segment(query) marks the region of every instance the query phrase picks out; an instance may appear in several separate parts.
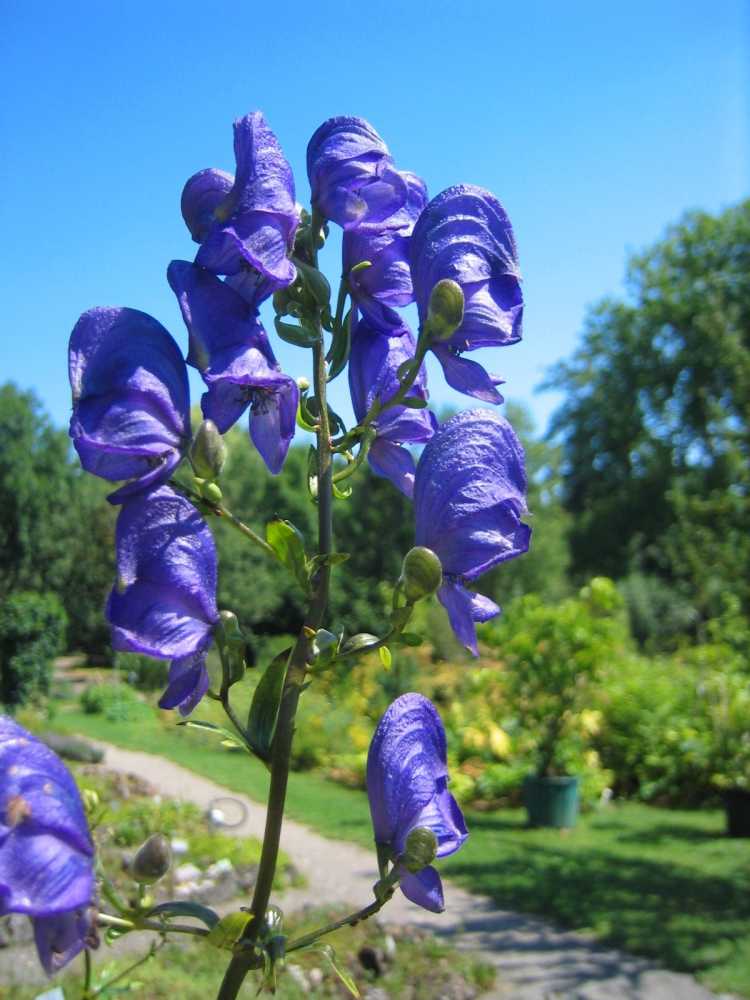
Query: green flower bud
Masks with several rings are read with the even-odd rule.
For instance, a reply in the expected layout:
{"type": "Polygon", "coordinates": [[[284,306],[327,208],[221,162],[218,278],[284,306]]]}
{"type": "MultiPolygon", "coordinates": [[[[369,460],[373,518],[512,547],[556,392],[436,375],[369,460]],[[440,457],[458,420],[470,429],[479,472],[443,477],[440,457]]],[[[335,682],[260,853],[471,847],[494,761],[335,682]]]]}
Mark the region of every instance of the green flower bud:
{"type": "Polygon", "coordinates": [[[131,874],[138,883],[147,885],[155,883],[168,872],[172,862],[172,854],[169,840],[162,833],[156,833],[149,837],[136,853],[131,866],[131,874]]]}
{"type": "Polygon", "coordinates": [[[200,492],[203,497],[212,504],[219,504],[223,498],[223,494],[219,486],[214,482],[204,482],[200,487],[200,492]]]}
{"type": "Polygon", "coordinates": [[[430,296],[426,326],[426,331],[431,339],[441,341],[449,339],[462,323],[464,310],[464,296],[461,286],[451,279],[442,279],[433,288],[430,296]]]}
{"type": "Polygon", "coordinates": [[[310,383],[309,379],[304,376],[298,376],[296,380],[297,385],[300,392],[304,392],[310,389],[310,383]]]}
{"type": "Polygon", "coordinates": [[[204,420],[200,425],[193,440],[190,450],[190,461],[197,476],[209,481],[217,479],[225,462],[227,455],[226,445],[214,422],[210,420],[204,420]]]}
{"type": "Polygon", "coordinates": [[[401,864],[410,872],[415,873],[430,865],[437,855],[437,839],[434,833],[426,827],[415,827],[406,838],[405,850],[400,859],[401,864]]]}
{"type": "Polygon", "coordinates": [[[403,560],[401,575],[401,582],[407,602],[411,604],[434,593],[440,586],[442,582],[442,568],[439,558],[431,549],[421,546],[416,546],[409,550],[403,560]]]}

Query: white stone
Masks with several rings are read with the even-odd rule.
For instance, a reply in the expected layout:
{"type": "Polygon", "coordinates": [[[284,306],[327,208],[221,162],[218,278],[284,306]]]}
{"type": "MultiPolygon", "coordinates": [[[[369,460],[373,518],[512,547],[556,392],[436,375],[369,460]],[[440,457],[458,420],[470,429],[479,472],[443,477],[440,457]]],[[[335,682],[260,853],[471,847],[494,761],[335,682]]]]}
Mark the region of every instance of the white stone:
{"type": "Polygon", "coordinates": [[[190,881],[194,881],[200,878],[202,874],[200,869],[193,864],[188,862],[177,867],[174,872],[174,876],[177,882],[182,883],[190,881]]]}
{"type": "Polygon", "coordinates": [[[234,869],[232,862],[226,858],[221,858],[210,865],[206,872],[207,875],[212,878],[218,878],[225,874],[231,873],[234,869]]]}
{"type": "Polygon", "coordinates": [[[185,855],[189,848],[189,844],[184,838],[171,838],[170,844],[173,854],[177,856],[185,855]]]}

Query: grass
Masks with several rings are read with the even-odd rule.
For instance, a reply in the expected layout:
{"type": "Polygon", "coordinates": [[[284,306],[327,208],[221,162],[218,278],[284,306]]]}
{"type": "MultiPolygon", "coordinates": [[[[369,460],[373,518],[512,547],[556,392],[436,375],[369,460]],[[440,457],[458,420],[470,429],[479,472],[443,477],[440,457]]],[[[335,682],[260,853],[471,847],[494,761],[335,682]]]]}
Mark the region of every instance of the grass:
{"type": "MultiPolygon", "coordinates": [[[[489,895],[499,906],[553,919],[566,927],[593,932],[605,942],[652,958],[674,969],[696,973],[709,987],[750,997],[750,855],[747,842],[723,837],[724,815],[718,811],[684,812],[624,803],[584,816],[574,831],[527,830],[520,809],[467,815],[471,836],[460,854],[441,862],[441,871],[469,889],[489,895]]],[[[135,723],[106,721],[100,716],[72,712],[58,715],[57,722],[67,730],[112,742],[127,748],[160,754],[251,798],[264,801],[268,783],[266,771],[257,762],[223,750],[202,734],[185,730],[167,731],[155,715],[135,723]]],[[[339,786],[310,772],[290,775],[288,814],[326,835],[371,846],[369,811],[365,794],[339,786]]]]}

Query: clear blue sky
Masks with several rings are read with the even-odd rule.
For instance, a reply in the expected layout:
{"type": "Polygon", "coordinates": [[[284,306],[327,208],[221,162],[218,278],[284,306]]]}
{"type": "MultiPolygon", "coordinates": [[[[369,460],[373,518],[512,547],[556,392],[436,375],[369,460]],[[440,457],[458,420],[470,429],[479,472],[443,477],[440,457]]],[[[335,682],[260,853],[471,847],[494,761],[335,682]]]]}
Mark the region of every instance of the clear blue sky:
{"type": "MultiPolygon", "coordinates": [[[[265,112],[295,170],[299,201],[308,199],[303,152],[318,122],[337,113],[367,117],[386,139],[400,167],[421,173],[433,194],[458,181],[484,185],[502,200],[517,230],[527,303],[524,342],[511,348],[473,355],[507,378],[506,397],[528,401],[542,427],[556,399],[532,393],[547,365],[573,351],[587,305],[605,294],[621,292],[626,254],[646,246],[689,207],[717,211],[750,191],[750,6],[738,0],[633,0],[629,2],[397,2],[236,2],[228,5],[190,0],[68,1],[0,0],[0,199],[2,299],[1,377],[35,389],[57,423],[66,421],[70,409],[65,360],[68,335],[79,313],[92,305],[130,305],[154,314],[184,346],[185,330],[164,276],[170,258],[190,258],[194,251],[179,214],[179,196],[186,177],[204,165],[233,169],[231,122],[256,107],[265,112]]],[[[302,373],[303,352],[282,345],[278,356],[290,374],[302,373]]],[[[467,401],[449,392],[437,372],[430,385],[436,402],[467,401]]],[[[343,382],[334,401],[343,408],[343,382]]]]}

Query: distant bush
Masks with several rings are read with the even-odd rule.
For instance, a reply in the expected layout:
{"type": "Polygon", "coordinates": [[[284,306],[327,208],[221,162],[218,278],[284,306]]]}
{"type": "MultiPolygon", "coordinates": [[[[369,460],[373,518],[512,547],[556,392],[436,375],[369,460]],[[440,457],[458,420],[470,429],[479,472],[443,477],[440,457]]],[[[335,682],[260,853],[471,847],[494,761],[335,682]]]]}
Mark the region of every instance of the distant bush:
{"type": "Polygon", "coordinates": [[[26,592],[10,593],[0,609],[0,701],[11,710],[49,692],[53,658],[63,650],[67,620],[62,605],[55,595],[26,592]]]}
{"type": "Polygon", "coordinates": [[[155,659],[141,654],[116,652],[114,658],[114,667],[119,671],[121,678],[133,687],[140,691],[145,692],[161,691],[166,688],[169,668],[169,661],[155,659]]]}
{"type": "Polygon", "coordinates": [[[649,652],[665,652],[672,651],[685,641],[686,636],[694,634],[700,617],[697,611],[683,595],[659,577],[633,572],[618,583],[618,588],[624,599],[632,635],[640,647],[649,652]]]}
{"type": "Polygon", "coordinates": [[[99,683],[85,688],[80,697],[81,707],[86,714],[100,714],[110,721],[129,721],[146,717],[151,711],[148,705],[144,704],[130,686],[120,683],[99,683]]]}
{"type": "Polygon", "coordinates": [[[98,763],[102,761],[104,756],[103,752],[88,742],[75,736],[54,732],[41,732],[40,738],[47,746],[64,759],[84,763],[98,763]]]}

